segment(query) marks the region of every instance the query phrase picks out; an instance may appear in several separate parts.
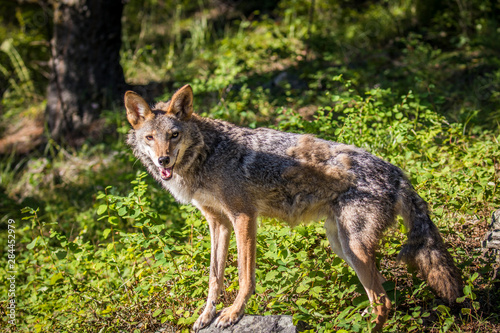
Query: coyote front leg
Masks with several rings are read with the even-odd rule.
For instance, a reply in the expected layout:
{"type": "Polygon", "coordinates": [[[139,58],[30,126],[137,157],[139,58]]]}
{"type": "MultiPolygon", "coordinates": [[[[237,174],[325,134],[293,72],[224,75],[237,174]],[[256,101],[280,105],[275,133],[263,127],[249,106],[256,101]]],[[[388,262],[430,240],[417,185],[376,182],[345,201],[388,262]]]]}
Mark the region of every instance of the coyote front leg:
{"type": "Polygon", "coordinates": [[[203,312],[194,324],[193,329],[196,332],[210,323],[216,315],[216,302],[223,286],[224,274],[231,229],[231,224],[228,218],[221,213],[217,213],[210,209],[203,209],[202,211],[209,224],[211,239],[211,258],[210,265],[209,288],[206,306],[203,312]]]}
{"type": "Polygon", "coordinates": [[[239,286],[239,292],[233,304],[229,307],[224,309],[220,315],[216,320],[216,327],[224,328],[234,324],[241,318],[244,313],[246,304],[254,291],[255,285],[255,272],[256,250],[256,236],[257,226],[255,214],[239,214],[232,219],[236,238],[238,254],[239,286]]]}

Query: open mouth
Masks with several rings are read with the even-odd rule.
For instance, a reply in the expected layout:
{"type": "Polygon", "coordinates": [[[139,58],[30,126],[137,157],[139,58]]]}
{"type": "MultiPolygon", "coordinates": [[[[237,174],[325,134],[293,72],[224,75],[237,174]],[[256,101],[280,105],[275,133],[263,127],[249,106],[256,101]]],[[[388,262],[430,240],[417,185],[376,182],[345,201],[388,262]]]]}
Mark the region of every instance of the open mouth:
{"type": "Polygon", "coordinates": [[[161,167],[159,169],[161,178],[164,180],[168,180],[172,178],[173,174],[173,166],[169,168],[165,168],[161,167]]]}

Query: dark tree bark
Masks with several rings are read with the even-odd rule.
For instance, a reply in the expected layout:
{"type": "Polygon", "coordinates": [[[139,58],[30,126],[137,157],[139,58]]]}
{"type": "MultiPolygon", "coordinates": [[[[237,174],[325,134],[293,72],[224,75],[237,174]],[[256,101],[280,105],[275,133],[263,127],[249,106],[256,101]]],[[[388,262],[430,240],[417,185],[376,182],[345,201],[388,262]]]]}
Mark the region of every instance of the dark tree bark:
{"type": "Polygon", "coordinates": [[[49,84],[47,105],[45,114],[49,130],[53,139],[74,145],[78,145],[88,134],[103,108],[107,107],[122,94],[125,87],[124,75],[120,63],[119,53],[121,45],[121,18],[123,10],[122,0],[61,0],[54,2],[54,28],[51,49],[52,54],[51,65],[52,74],[49,84]]]}

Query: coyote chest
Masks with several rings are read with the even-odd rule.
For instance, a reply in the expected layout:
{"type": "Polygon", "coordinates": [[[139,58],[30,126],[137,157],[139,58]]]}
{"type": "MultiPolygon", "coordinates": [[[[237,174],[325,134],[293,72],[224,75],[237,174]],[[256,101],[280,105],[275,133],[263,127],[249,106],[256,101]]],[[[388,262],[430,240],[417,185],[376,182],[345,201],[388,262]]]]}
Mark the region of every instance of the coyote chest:
{"type": "Polygon", "coordinates": [[[185,180],[179,175],[175,175],[172,179],[167,182],[164,182],[164,186],[174,197],[178,202],[185,204],[192,204],[198,208],[206,206],[211,207],[215,209],[221,209],[221,200],[215,194],[215,193],[200,186],[198,186],[195,190],[187,184],[185,180]]]}
{"type": "Polygon", "coordinates": [[[178,175],[174,175],[171,180],[167,182],[163,182],[164,186],[174,197],[177,201],[181,203],[186,204],[192,203],[194,195],[193,190],[186,186],[185,182],[182,177],[178,175]]]}

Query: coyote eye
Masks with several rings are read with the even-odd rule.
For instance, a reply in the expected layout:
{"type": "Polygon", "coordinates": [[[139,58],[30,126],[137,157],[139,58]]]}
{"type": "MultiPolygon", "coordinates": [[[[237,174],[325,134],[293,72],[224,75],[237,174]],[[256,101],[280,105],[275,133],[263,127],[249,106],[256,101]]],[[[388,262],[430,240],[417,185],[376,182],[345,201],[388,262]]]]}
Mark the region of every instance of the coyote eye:
{"type": "Polygon", "coordinates": [[[154,139],[152,135],[147,135],[146,138],[148,141],[152,141],[154,139]]]}
{"type": "Polygon", "coordinates": [[[179,133],[177,132],[173,132],[171,136],[173,138],[177,138],[179,135],[179,133]]]}

